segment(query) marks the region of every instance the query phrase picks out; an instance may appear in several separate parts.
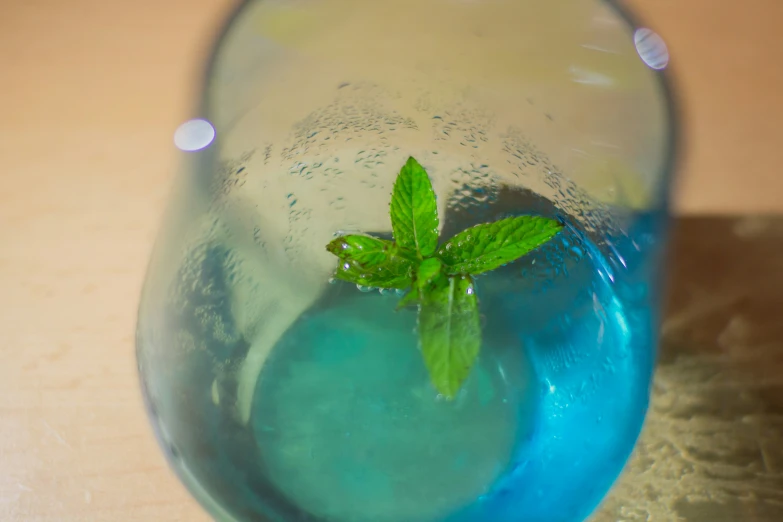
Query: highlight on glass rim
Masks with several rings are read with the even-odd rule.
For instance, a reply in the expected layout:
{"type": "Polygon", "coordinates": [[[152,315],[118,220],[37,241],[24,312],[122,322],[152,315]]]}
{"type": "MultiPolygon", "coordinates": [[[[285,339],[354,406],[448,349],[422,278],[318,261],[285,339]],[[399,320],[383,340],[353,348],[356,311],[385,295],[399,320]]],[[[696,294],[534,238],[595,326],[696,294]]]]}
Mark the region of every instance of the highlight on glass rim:
{"type": "Polygon", "coordinates": [[[626,464],[646,416],[655,358],[675,131],[662,40],[604,0],[391,1],[327,0],[246,0],[231,17],[210,56],[198,112],[176,132],[176,143],[183,151],[182,169],[148,269],[137,326],[137,357],[143,394],[158,441],[176,474],[211,517],[220,522],[485,522],[619,520],[612,503],[602,504],[626,464]]]}

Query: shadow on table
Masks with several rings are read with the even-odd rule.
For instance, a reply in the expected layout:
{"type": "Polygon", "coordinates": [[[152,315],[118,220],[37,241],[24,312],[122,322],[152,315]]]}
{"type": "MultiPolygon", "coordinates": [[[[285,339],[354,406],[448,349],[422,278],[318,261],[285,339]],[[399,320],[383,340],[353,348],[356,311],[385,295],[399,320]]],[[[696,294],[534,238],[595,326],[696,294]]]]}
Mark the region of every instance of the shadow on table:
{"type": "Polygon", "coordinates": [[[673,238],[668,305],[662,328],[662,343],[650,412],[641,438],[626,471],[595,516],[594,522],[642,521],[659,522],[764,522],[783,521],[783,216],[778,217],[686,218],[677,221],[673,238]]]}

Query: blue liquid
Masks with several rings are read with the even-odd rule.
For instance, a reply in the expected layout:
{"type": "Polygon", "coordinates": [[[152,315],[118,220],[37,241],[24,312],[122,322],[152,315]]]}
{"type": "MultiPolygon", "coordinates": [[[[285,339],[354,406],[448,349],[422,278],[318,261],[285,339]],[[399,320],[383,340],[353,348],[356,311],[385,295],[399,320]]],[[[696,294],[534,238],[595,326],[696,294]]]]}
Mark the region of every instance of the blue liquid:
{"type": "MultiPolygon", "coordinates": [[[[633,217],[622,235],[592,238],[571,223],[555,239],[525,258],[477,279],[477,293],[484,322],[481,356],[455,401],[442,401],[431,385],[418,348],[415,311],[395,312],[396,294],[364,293],[343,282],[333,285],[276,343],[258,379],[249,426],[241,425],[225,406],[237,397],[234,384],[225,380],[218,391],[222,408],[216,408],[205,383],[213,381],[215,362],[241,360],[249,348],[226,306],[229,287],[224,270],[231,252],[212,246],[203,255],[197,283],[182,281],[193,295],[175,320],[196,339],[203,339],[208,357],[192,351],[182,369],[185,402],[157,407],[178,412],[166,426],[173,465],[238,520],[332,522],[432,522],[581,521],[594,510],[620,472],[634,444],[646,411],[655,347],[653,307],[658,297],[649,294],[659,257],[644,252],[659,220],[650,215],[633,217]],[[209,308],[213,323],[203,322],[203,310],[209,308]]],[[[469,215],[456,213],[446,218],[445,238],[472,224],[508,215],[501,203],[469,215]]],[[[556,214],[552,205],[525,192],[512,196],[513,213],[556,214]]]]}
{"type": "Polygon", "coordinates": [[[574,226],[568,228],[548,245],[524,259],[478,279],[476,288],[484,321],[482,354],[455,401],[442,401],[431,386],[418,349],[415,311],[394,312],[398,296],[359,292],[354,286],[341,282],[291,327],[275,348],[259,380],[253,419],[256,440],[267,464],[268,476],[289,501],[321,520],[403,522],[449,520],[462,521],[581,520],[594,509],[620,471],[637,436],[646,410],[653,340],[645,307],[633,308],[618,295],[615,271],[591,241],[574,226]]]}

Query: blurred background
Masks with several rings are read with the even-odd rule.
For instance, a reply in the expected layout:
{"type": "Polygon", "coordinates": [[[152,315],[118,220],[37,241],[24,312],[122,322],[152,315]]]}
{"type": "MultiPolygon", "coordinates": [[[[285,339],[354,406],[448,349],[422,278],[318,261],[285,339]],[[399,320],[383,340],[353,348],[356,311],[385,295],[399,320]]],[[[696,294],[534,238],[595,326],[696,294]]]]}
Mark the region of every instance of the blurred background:
{"type": "MultiPolygon", "coordinates": [[[[207,519],[167,468],[142,409],[133,356],[135,313],[144,270],[177,165],[173,134],[178,125],[192,116],[206,53],[235,0],[100,1],[96,0],[5,0],[0,7],[0,287],[3,297],[0,312],[0,521],[199,521],[207,519]]],[[[677,182],[676,211],[701,238],[716,230],[693,216],[723,216],[720,230],[743,234],[769,231],[769,243],[754,245],[764,262],[742,266],[751,271],[783,252],[780,221],[772,216],[783,213],[783,178],[778,174],[783,140],[783,38],[780,34],[783,6],[781,0],[750,0],[732,3],[709,0],[629,0],[624,3],[667,41],[684,119],[684,152],[677,182]]],[[[783,474],[780,445],[766,464],[770,473],[783,474]]],[[[708,263],[721,239],[713,239],[699,253],[708,263]]],[[[780,277],[756,281],[773,288],[780,277]]],[[[775,341],[780,329],[766,332],[775,341]]]]}

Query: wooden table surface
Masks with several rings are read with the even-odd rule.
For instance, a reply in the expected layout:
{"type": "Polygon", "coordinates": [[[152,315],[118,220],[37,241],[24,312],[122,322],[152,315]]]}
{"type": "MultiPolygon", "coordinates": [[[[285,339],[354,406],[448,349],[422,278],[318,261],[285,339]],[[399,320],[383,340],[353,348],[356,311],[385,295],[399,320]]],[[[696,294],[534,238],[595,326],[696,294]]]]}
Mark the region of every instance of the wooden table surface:
{"type": "MultiPolygon", "coordinates": [[[[188,116],[205,50],[233,0],[184,0],[116,2],[93,0],[33,0],[7,3],[0,9],[0,262],[0,357],[0,520],[5,522],[82,521],[200,521],[208,519],[166,467],[142,408],[133,353],[135,313],[144,270],[177,160],[172,141],[173,129],[188,116]]],[[[749,0],[741,4],[706,0],[634,0],[633,5],[667,41],[677,73],[688,124],[686,135],[688,153],[679,183],[677,207],[681,213],[783,213],[783,179],[779,174],[783,113],[783,41],[779,29],[783,8],[780,0],[749,0]]]]}

